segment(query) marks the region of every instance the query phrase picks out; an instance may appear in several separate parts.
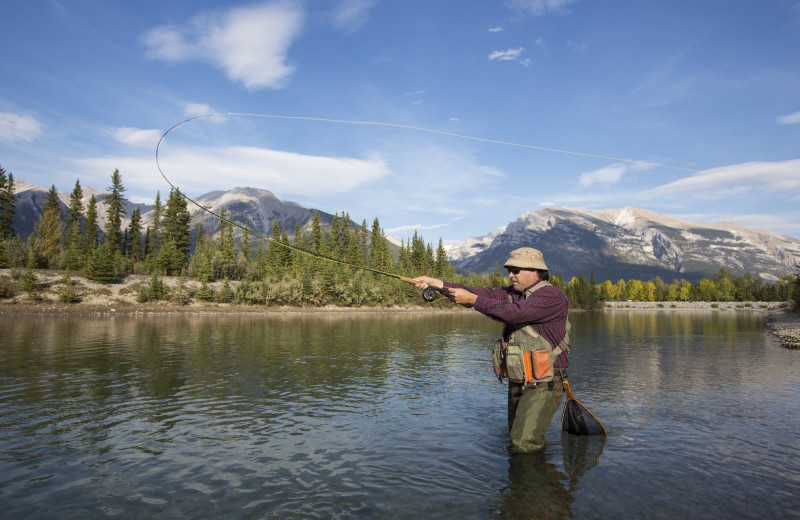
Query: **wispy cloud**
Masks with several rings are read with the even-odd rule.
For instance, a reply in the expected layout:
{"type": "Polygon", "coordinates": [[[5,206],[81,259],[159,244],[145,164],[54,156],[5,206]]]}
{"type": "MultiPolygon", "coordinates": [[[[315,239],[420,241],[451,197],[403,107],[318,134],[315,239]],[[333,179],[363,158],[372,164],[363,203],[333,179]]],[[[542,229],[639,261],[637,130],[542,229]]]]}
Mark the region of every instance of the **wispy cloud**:
{"type": "Polygon", "coordinates": [[[568,7],[580,0],[507,0],[506,5],[513,10],[521,14],[536,16],[542,16],[546,14],[565,14],[569,12],[568,7]]]}
{"type": "Polygon", "coordinates": [[[650,169],[656,166],[652,163],[642,162],[631,162],[629,163],[617,163],[595,170],[582,174],[579,178],[579,186],[586,187],[598,184],[612,185],[621,181],[625,174],[631,171],[638,171],[650,169]]]}
{"type": "Polygon", "coordinates": [[[31,142],[44,133],[41,129],[45,126],[31,115],[25,114],[17,114],[5,112],[0,112],[0,141],[16,142],[20,141],[31,142]]]}
{"type": "Polygon", "coordinates": [[[419,224],[415,224],[405,225],[384,230],[386,233],[396,235],[406,232],[413,231],[421,231],[426,230],[437,229],[449,226],[449,223],[441,223],[439,224],[423,225],[419,224]]]}
{"type": "Polygon", "coordinates": [[[488,30],[491,33],[502,32],[503,30],[503,28],[498,26],[499,27],[493,27],[488,30]]]}
{"type": "Polygon", "coordinates": [[[114,140],[127,145],[140,148],[145,148],[154,149],[163,132],[155,129],[145,130],[127,127],[120,127],[113,130],[113,136],[114,140]]]}
{"type": "Polygon", "coordinates": [[[202,103],[187,103],[184,107],[184,114],[188,117],[192,117],[214,113],[214,111],[210,105],[202,103]]]}
{"type": "Polygon", "coordinates": [[[527,67],[530,63],[530,58],[522,58],[522,54],[524,51],[524,47],[520,47],[513,49],[508,49],[504,51],[493,51],[488,58],[491,61],[515,61],[527,67]]]}
{"type": "Polygon", "coordinates": [[[630,167],[625,164],[614,164],[603,168],[582,174],[579,178],[579,185],[582,187],[587,187],[596,184],[614,184],[619,182],[630,167]]]}
{"type": "MultiPolygon", "coordinates": [[[[285,195],[316,196],[347,192],[359,185],[379,179],[391,173],[384,160],[379,156],[360,158],[314,156],[260,148],[239,146],[221,147],[177,147],[172,147],[161,157],[160,164],[164,173],[172,183],[195,195],[220,189],[220,179],[225,178],[225,187],[240,186],[268,187],[272,191],[285,195]]],[[[87,177],[105,179],[110,171],[118,168],[131,192],[153,192],[154,166],[152,157],[128,156],[89,158],[77,160],[78,167],[87,177]]]]}
{"type": "Polygon", "coordinates": [[[362,27],[369,19],[369,11],[375,5],[375,0],[343,0],[333,5],[331,21],[334,27],[347,33],[351,33],[356,31],[362,27]]]}
{"type": "Polygon", "coordinates": [[[143,39],[149,58],[174,63],[189,61],[202,61],[222,70],[228,78],[243,85],[250,90],[284,87],[295,68],[287,63],[288,50],[300,31],[305,15],[299,4],[287,3],[262,3],[245,7],[237,7],[222,11],[201,13],[183,25],[167,25],[155,27],[144,34],[143,39]]]}
{"type": "Polygon", "coordinates": [[[660,186],[642,193],[643,196],[661,197],[666,196],[685,196],[696,195],[708,198],[749,192],[753,191],[767,193],[781,192],[783,195],[790,196],[800,191],[800,159],[777,162],[751,162],[714,168],[700,172],[695,175],[660,186]]]}
{"type": "Polygon", "coordinates": [[[779,124],[800,124],[800,111],[794,113],[780,116],[776,119],[779,124]]]}

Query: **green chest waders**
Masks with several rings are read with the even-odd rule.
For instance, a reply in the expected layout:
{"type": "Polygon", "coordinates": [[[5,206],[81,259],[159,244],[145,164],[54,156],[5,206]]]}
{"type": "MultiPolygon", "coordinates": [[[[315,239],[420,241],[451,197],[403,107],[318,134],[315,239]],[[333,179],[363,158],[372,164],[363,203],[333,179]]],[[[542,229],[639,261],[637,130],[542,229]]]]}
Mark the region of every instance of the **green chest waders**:
{"type": "MultiPolygon", "coordinates": [[[[561,343],[554,349],[547,340],[537,333],[531,325],[512,326],[506,325],[502,344],[505,363],[501,363],[502,368],[498,377],[509,377],[508,412],[511,446],[511,451],[525,453],[542,449],[545,443],[545,434],[559,406],[563,395],[562,380],[563,370],[553,368],[553,362],[564,351],[569,352],[569,322],[567,322],[567,333],[561,343]]],[[[550,284],[541,282],[524,292],[526,298],[536,290],[550,284]]],[[[495,359],[497,355],[493,353],[493,360],[497,366],[495,359]]]]}

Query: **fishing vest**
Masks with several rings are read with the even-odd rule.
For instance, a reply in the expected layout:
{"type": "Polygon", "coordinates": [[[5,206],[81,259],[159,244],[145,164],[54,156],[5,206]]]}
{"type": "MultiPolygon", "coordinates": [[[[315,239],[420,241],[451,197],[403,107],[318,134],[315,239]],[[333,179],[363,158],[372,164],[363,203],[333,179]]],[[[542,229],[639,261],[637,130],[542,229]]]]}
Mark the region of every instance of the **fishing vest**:
{"type": "MultiPolygon", "coordinates": [[[[512,382],[525,384],[532,382],[549,382],[553,380],[553,364],[561,353],[570,351],[570,338],[571,324],[567,319],[566,326],[566,335],[554,349],[547,339],[537,333],[530,324],[505,325],[503,337],[497,341],[492,353],[492,358],[495,374],[501,381],[505,376],[512,382]]],[[[527,298],[535,291],[550,284],[545,281],[541,281],[523,292],[523,298],[527,298]]],[[[509,293],[509,302],[514,300],[509,293]]]]}

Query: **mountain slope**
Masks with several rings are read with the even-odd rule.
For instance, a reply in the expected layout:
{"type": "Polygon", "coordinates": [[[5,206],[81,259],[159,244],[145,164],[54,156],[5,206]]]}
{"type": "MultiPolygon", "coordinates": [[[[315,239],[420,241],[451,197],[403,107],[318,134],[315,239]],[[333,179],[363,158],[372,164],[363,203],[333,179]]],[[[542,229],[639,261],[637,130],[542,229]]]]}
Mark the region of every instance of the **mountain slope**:
{"type": "Polygon", "coordinates": [[[490,272],[497,265],[501,266],[513,249],[530,246],[541,250],[551,271],[560,273],[567,279],[580,274],[593,275],[597,281],[636,278],[646,280],[659,276],[668,282],[677,277],[693,281],[717,275],[721,268],[729,269],[736,277],[748,272],[767,280],[774,280],[781,276],[795,273],[800,262],[800,241],[764,230],[751,229],[727,223],[705,226],[679,220],[647,210],[627,207],[613,210],[589,210],[554,208],[525,213],[517,220],[483,237],[477,237],[448,251],[452,264],[467,271],[490,272]]]}

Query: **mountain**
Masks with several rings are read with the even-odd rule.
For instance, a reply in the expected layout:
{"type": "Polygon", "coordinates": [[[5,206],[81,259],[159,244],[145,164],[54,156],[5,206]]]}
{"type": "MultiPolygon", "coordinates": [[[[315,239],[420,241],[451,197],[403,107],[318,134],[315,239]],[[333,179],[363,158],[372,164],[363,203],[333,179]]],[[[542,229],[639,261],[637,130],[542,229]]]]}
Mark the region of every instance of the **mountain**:
{"type": "MultiPolygon", "coordinates": [[[[273,193],[263,189],[238,187],[228,191],[214,191],[192,199],[214,213],[219,214],[223,208],[233,217],[232,221],[243,226],[246,222],[250,231],[269,236],[273,225],[273,221],[277,220],[282,229],[286,230],[289,236],[293,236],[297,224],[302,231],[310,232],[315,210],[303,207],[294,202],[284,200],[273,193]]],[[[209,231],[212,235],[219,231],[220,222],[217,217],[189,202],[187,207],[192,218],[192,227],[200,223],[205,231],[209,231]]],[[[326,227],[332,223],[333,215],[319,210],[321,226],[326,227]]],[[[152,217],[152,205],[148,212],[143,214],[143,222],[149,222],[152,217]]],[[[165,198],[161,204],[167,203],[165,198]]],[[[237,228],[236,235],[240,234],[237,228]]]]}
{"type": "Polygon", "coordinates": [[[626,207],[612,210],[589,210],[554,208],[525,213],[515,221],[482,237],[472,238],[463,244],[449,249],[448,254],[452,264],[462,270],[476,272],[492,272],[496,265],[502,266],[513,249],[528,246],[540,249],[551,272],[560,273],[566,281],[581,274],[587,277],[593,275],[596,281],[627,279],[651,280],[657,276],[668,282],[676,278],[697,282],[700,278],[716,276],[723,267],[738,277],[747,272],[771,282],[782,276],[796,273],[800,265],[800,240],[763,230],[746,228],[728,223],[709,225],[694,224],[642,209],[626,207]]]}
{"type": "MultiPolygon", "coordinates": [[[[284,200],[269,191],[253,188],[235,188],[228,191],[215,191],[193,198],[197,203],[218,214],[224,207],[228,213],[233,215],[233,221],[243,225],[246,221],[249,230],[269,236],[273,221],[277,219],[280,226],[292,236],[297,223],[303,231],[310,231],[315,210],[303,207],[296,203],[284,200]]],[[[35,223],[40,219],[47,188],[26,183],[19,179],[15,179],[16,213],[13,225],[21,239],[26,239],[33,231],[35,223]]],[[[192,217],[191,226],[202,224],[204,230],[216,233],[219,229],[219,219],[191,203],[186,206],[192,217]]],[[[102,203],[106,196],[105,192],[90,187],[82,186],[84,211],[92,194],[97,201],[98,221],[101,229],[105,227],[106,217],[106,205],[102,203]]],[[[153,206],[128,202],[122,223],[123,229],[129,225],[132,213],[138,206],[145,228],[153,217],[153,206]]],[[[62,217],[66,218],[66,213],[71,193],[59,193],[59,198],[62,204],[62,217]]],[[[320,210],[320,221],[323,226],[329,226],[334,216],[320,210]]],[[[167,197],[162,196],[162,208],[166,203],[167,197]]]]}
{"type": "MultiPolygon", "coordinates": [[[[627,279],[651,280],[657,276],[668,282],[677,278],[696,282],[705,277],[714,277],[723,267],[738,277],[747,272],[768,281],[797,272],[800,267],[800,240],[763,230],[747,228],[728,223],[701,225],[683,221],[643,209],[626,207],[621,209],[595,210],[553,208],[525,213],[515,221],[484,236],[470,239],[463,244],[449,247],[448,256],[455,267],[464,271],[487,273],[502,265],[514,248],[530,246],[541,250],[550,269],[568,279],[581,274],[594,277],[596,281],[627,279]]],[[[194,198],[196,202],[218,214],[224,208],[233,215],[234,222],[247,224],[250,231],[269,236],[274,220],[292,236],[296,225],[306,232],[310,231],[315,210],[282,199],[272,192],[255,188],[236,188],[226,191],[216,191],[194,198]]],[[[15,228],[23,240],[30,234],[41,215],[41,207],[48,189],[16,179],[15,183],[17,199],[15,228]]],[[[202,223],[204,230],[217,233],[220,219],[188,203],[193,226],[202,223]]],[[[85,208],[92,193],[96,196],[100,227],[105,226],[105,192],[83,186],[85,208]]],[[[127,226],[134,208],[139,207],[145,227],[152,218],[152,205],[128,203],[122,228],[127,226]]],[[[321,224],[326,228],[332,221],[333,215],[319,211],[321,224]]],[[[70,193],[59,193],[65,215],[70,193]]]]}

